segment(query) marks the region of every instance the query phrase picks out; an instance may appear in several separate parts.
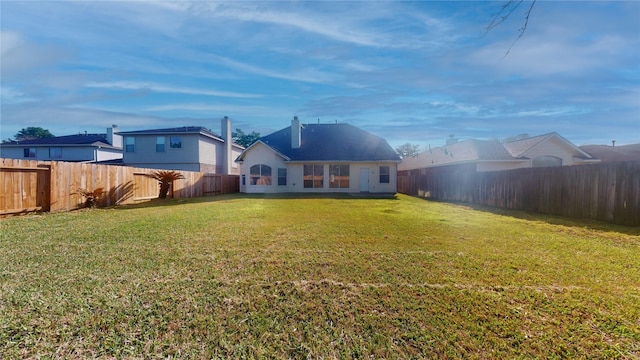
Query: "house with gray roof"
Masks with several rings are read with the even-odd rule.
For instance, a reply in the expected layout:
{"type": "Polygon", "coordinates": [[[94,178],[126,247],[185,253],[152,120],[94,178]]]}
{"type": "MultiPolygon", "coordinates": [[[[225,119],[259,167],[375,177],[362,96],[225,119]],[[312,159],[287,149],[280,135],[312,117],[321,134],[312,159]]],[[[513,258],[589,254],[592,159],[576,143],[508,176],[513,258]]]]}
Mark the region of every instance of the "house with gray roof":
{"type": "Polygon", "coordinates": [[[479,140],[471,139],[463,141],[450,143],[443,147],[431,148],[415,157],[403,159],[399,167],[399,171],[405,171],[419,169],[438,168],[452,166],[471,168],[478,172],[507,170],[521,168],[576,165],[583,164],[596,163],[600,161],[581,149],[557,133],[554,132],[537,136],[520,138],[512,141],[502,142],[495,140],[479,140]]]}
{"type": "Polygon", "coordinates": [[[290,192],[303,193],[307,192],[322,193],[336,192],[355,193],[395,193],[397,189],[397,165],[401,160],[394,150],[384,139],[349,124],[302,124],[296,115],[290,126],[263,137],[244,150],[236,160],[240,165],[240,191],[247,193],[275,193],[290,192]]]}
{"type": "Polygon", "coordinates": [[[53,161],[84,162],[91,163],[119,161],[123,156],[121,137],[116,132],[118,128],[114,125],[103,134],[93,134],[81,133],[73,135],[51,137],[17,141],[13,141],[0,144],[0,157],[6,158],[30,160],[53,161]]]}
{"type": "Polygon", "coordinates": [[[221,136],[202,126],[190,126],[122,132],[118,133],[123,137],[123,146],[124,152],[123,161],[124,165],[135,167],[171,170],[180,170],[221,174],[239,174],[239,167],[233,160],[242,153],[243,147],[233,142],[231,135],[231,120],[225,116],[221,121],[222,136],[221,136]]]}

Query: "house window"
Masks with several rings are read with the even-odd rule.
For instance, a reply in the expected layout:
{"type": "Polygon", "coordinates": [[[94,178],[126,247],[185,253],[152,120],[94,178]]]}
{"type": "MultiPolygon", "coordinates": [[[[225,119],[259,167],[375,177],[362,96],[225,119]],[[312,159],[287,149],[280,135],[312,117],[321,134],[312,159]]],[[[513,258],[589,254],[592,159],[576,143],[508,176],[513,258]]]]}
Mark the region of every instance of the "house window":
{"type": "Polygon", "coordinates": [[[166,140],[164,136],[158,136],[160,137],[156,137],[156,152],[165,152],[165,142],[166,140]]]}
{"type": "Polygon", "coordinates": [[[545,167],[562,166],[562,159],[558,157],[552,156],[542,156],[537,158],[533,159],[532,163],[532,167],[545,167]]]}
{"type": "Polygon", "coordinates": [[[286,186],[287,184],[287,169],[285,168],[278,168],[278,185],[281,186],[286,186]]]}
{"type": "Polygon", "coordinates": [[[24,158],[36,158],[36,148],[24,148],[24,158]]]}
{"type": "Polygon", "coordinates": [[[329,169],[330,171],[330,188],[349,188],[349,165],[330,165],[329,169]]]}
{"type": "Polygon", "coordinates": [[[178,149],[182,148],[182,140],[181,136],[170,136],[170,148],[174,149],[178,149]]]}
{"type": "Polygon", "coordinates": [[[323,165],[304,165],[303,170],[303,178],[304,188],[323,188],[323,180],[324,178],[323,173],[323,169],[324,169],[323,165]]]}
{"type": "Polygon", "coordinates": [[[61,147],[51,147],[53,148],[49,148],[49,158],[52,159],[61,159],[62,157],[62,151],[61,147]]]}
{"type": "Polygon", "coordinates": [[[271,171],[271,167],[263,164],[257,164],[250,167],[250,185],[271,185],[272,183],[271,171]]]}
{"type": "Polygon", "coordinates": [[[125,137],[125,152],[134,152],[135,150],[135,137],[125,137]]]}
{"type": "Polygon", "coordinates": [[[244,168],[242,169],[241,180],[241,185],[244,186],[246,185],[246,169],[244,168]]]}
{"type": "Polygon", "coordinates": [[[389,183],[390,181],[390,167],[388,166],[380,166],[379,169],[379,183],[389,183]]]}

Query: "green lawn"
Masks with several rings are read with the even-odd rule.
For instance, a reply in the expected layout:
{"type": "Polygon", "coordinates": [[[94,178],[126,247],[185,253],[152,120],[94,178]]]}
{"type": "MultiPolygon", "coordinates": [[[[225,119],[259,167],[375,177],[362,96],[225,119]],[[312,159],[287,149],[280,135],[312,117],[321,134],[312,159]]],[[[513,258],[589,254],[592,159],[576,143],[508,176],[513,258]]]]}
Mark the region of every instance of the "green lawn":
{"type": "Polygon", "coordinates": [[[428,357],[433,358],[640,358],[640,229],[617,227],[595,222],[573,222],[557,218],[506,212],[499,213],[398,195],[397,199],[264,197],[235,195],[191,200],[154,201],[144,205],[0,219],[0,358],[48,357],[59,358],[81,357],[284,358],[428,357]]]}

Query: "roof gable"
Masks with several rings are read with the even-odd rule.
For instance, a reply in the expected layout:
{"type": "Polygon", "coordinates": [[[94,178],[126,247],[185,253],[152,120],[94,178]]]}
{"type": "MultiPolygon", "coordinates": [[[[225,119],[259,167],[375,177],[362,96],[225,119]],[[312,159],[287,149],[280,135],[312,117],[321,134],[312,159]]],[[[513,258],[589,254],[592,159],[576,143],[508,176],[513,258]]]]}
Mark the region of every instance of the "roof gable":
{"type": "Polygon", "coordinates": [[[527,154],[531,155],[533,150],[541,146],[550,141],[554,141],[568,151],[575,157],[581,157],[587,159],[591,159],[592,157],[569,141],[558,134],[556,132],[512,141],[503,143],[493,140],[479,140],[471,139],[448,145],[438,148],[434,148],[424,152],[415,157],[403,160],[399,167],[399,170],[408,170],[434,166],[469,162],[506,161],[520,161],[527,160],[527,154]]]}
{"type": "Polygon", "coordinates": [[[368,132],[348,124],[304,124],[301,130],[301,147],[296,149],[291,147],[291,126],[260,138],[260,141],[278,153],[292,161],[399,161],[400,159],[397,154],[385,140],[368,132]]]}
{"type": "Polygon", "coordinates": [[[415,157],[404,159],[400,167],[401,170],[412,169],[428,166],[441,165],[455,163],[478,161],[494,161],[515,160],[499,141],[491,140],[487,141],[483,140],[469,139],[460,142],[444,146],[444,147],[433,148],[421,153],[415,157]]]}
{"type": "Polygon", "coordinates": [[[546,134],[514,141],[504,143],[504,147],[508,150],[513,157],[518,158],[523,158],[527,157],[527,153],[540,146],[542,146],[550,141],[556,141],[575,156],[589,159],[592,156],[587,153],[557,133],[553,132],[553,133],[546,134]]]}

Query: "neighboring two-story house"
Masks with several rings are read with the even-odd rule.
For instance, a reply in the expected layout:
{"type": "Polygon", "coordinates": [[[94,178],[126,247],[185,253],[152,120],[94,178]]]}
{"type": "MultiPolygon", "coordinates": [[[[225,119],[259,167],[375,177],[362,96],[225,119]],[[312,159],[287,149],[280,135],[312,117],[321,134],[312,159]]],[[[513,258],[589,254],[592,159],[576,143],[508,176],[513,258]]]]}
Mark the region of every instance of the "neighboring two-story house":
{"type": "Polygon", "coordinates": [[[335,192],[356,193],[360,192],[381,193],[395,193],[397,189],[397,165],[401,160],[392,147],[383,139],[370,133],[348,124],[301,124],[296,116],[290,126],[261,138],[243,151],[236,161],[240,164],[240,191],[248,193],[313,192],[335,192]]]}
{"type": "Polygon", "coordinates": [[[115,125],[107,130],[106,134],[82,134],[44,138],[8,142],[0,144],[0,157],[5,158],[31,160],[54,161],[82,162],[93,163],[111,161],[116,161],[123,158],[122,145],[122,138],[116,133],[117,128],[115,125]]]}
{"type": "Polygon", "coordinates": [[[119,135],[123,136],[124,165],[136,167],[173,170],[180,170],[222,174],[239,174],[238,164],[233,161],[245,148],[233,142],[231,135],[231,121],[227,116],[221,120],[222,128],[222,137],[203,127],[195,126],[120,132],[119,135]]]}

